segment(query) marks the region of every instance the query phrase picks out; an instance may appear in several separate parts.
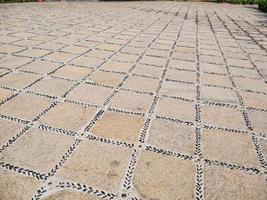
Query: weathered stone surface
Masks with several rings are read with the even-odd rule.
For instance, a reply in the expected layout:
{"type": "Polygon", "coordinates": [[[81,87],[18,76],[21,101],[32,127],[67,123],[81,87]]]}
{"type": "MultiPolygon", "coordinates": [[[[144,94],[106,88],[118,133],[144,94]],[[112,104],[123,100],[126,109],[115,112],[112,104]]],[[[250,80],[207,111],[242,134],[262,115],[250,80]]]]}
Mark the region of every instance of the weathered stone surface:
{"type": "Polygon", "coordinates": [[[58,173],[58,176],[67,180],[83,183],[94,187],[95,188],[102,189],[115,192],[117,191],[126,169],[127,169],[127,164],[131,154],[131,151],[127,149],[122,149],[118,147],[111,145],[107,144],[95,143],[91,141],[83,141],[77,149],[73,154],[66,162],[63,166],[58,173]]]}
{"type": "Polygon", "coordinates": [[[24,126],[25,125],[21,124],[15,122],[2,119],[0,119],[0,125],[1,129],[0,130],[0,146],[2,145],[17,134],[24,126]]]}
{"type": "Polygon", "coordinates": [[[56,192],[51,194],[46,197],[43,198],[43,200],[67,200],[65,199],[72,200],[99,200],[102,198],[99,198],[96,196],[88,194],[83,192],[79,192],[72,190],[60,190],[56,192]]]}
{"type": "Polygon", "coordinates": [[[173,159],[169,157],[165,157],[159,154],[148,152],[143,152],[139,160],[134,177],[134,186],[136,190],[139,194],[142,199],[160,199],[164,200],[179,199],[194,199],[194,164],[192,161],[176,159],[173,159]]]}

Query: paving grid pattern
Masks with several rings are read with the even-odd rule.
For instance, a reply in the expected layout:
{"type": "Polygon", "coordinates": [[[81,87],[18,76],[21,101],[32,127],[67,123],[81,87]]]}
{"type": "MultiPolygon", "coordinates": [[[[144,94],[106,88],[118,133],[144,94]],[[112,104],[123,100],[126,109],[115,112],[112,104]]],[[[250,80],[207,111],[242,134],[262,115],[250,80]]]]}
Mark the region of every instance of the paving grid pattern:
{"type": "Polygon", "coordinates": [[[50,3],[0,4],[0,103],[0,123],[1,127],[0,144],[0,199],[148,199],[266,199],[267,149],[266,133],[267,109],[267,89],[266,85],[267,69],[267,36],[266,16],[251,7],[206,3],[146,2],[76,3],[50,3]]]}

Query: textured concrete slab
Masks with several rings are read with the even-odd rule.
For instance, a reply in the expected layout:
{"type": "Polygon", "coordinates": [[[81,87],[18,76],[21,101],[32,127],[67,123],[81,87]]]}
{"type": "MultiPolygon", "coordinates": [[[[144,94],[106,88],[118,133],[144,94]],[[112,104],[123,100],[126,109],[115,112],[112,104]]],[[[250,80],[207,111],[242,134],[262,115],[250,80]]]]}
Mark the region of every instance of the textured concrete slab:
{"type": "Polygon", "coordinates": [[[267,16],[251,6],[245,6],[225,4],[178,2],[139,2],[64,2],[13,4],[0,4],[0,200],[86,200],[109,199],[120,200],[223,199],[267,199],[267,63],[267,16]]]}

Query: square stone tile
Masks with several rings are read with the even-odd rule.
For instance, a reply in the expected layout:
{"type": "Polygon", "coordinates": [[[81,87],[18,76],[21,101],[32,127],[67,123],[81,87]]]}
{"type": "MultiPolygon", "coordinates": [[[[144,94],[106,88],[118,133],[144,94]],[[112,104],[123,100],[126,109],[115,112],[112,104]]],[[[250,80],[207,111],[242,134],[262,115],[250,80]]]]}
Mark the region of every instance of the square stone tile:
{"type": "Polygon", "coordinates": [[[106,112],[96,123],[92,130],[92,133],[97,136],[106,138],[114,140],[126,142],[131,143],[137,143],[137,142],[139,138],[140,132],[143,127],[144,123],[144,118],[140,116],[131,115],[131,114],[112,112],[106,112]]]}
{"type": "Polygon", "coordinates": [[[67,98],[77,101],[92,104],[102,105],[111,94],[112,93],[112,89],[104,87],[85,83],[86,84],[82,84],[73,89],[67,96],[67,98]]]}
{"type": "Polygon", "coordinates": [[[37,189],[41,186],[41,182],[39,182],[36,178],[27,176],[20,174],[18,174],[12,171],[8,171],[6,170],[0,169],[0,180],[1,178],[0,185],[0,194],[1,199],[5,200],[10,199],[14,200],[23,199],[31,199],[32,196],[36,193],[37,189]]]}
{"type": "Polygon", "coordinates": [[[200,91],[201,99],[211,101],[227,103],[234,104],[239,104],[239,102],[238,98],[235,93],[234,90],[230,89],[226,89],[217,87],[207,86],[201,86],[200,91]]]}
{"type": "Polygon", "coordinates": [[[1,126],[0,133],[0,146],[1,146],[7,142],[10,139],[18,133],[25,125],[17,123],[16,122],[3,119],[0,119],[0,128],[1,126]]]}
{"type": "Polygon", "coordinates": [[[266,84],[263,80],[258,80],[248,79],[244,78],[234,77],[234,81],[239,88],[245,90],[249,90],[263,92],[267,93],[267,89],[266,84]]]}
{"type": "Polygon", "coordinates": [[[244,119],[242,113],[237,109],[224,107],[209,105],[205,105],[203,106],[202,107],[202,116],[203,122],[208,124],[211,125],[222,127],[230,128],[235,129],[242,129],[242,130],[246,128],[244,119]]]}
{"type": "Polygon", "coordinates": [[[245,67],[253,67],[249,60],[238,59],[234,58],[227,58],[227,61],[230,66],[234,66],[245,67]]]}
{"type": "Polygon", "coordinates": [[[37,58],[42,57],[50,53],[52,51],[41,49],[27,49],[19,53],[17,53],[17,55],[30,57],[37,58]]]}
{"type": "Polygon", "coordinates": [[[174,53],[173,51],[172,58],[177,59],[185,60],[188,61],[192,61],[192,62],[196,61],[196,54],[194,53],[183,52],[179,52],[175,51],[174,53]]]}
{"type": "Polygon", "coordinates": [[[149,133],[149,137],[148,142],[151,145],[159,148],[176,152],[183,153],[181,154],[193,155],[195,150],[195,137],[196,139],[194,128],[191,126],[180,124],[173,122],[165,120],[158,119],[154,119],[151,126],[149,133]]]}
{"type": "Polygon", "coordinates": [[[133,74],[149,76],[160,78],[163,72],[163,68],[161,67],[150,66],[148,65],[137,64],[137,65],[132,72],[133,74]]]}
{"type": "Polygon", "coordinates": [[[89,75],[92,71],[92,69],[84,67],[79,67],[67,64],[68,65],[66,65],[59,69],[51,75],[55,76],[62,77],[74,80],[80,80],[84,78],[85,76],[89,75]]]}
{"type": "Polygon", "coordinates": [[[52,41],[48,42],[46,42],[41,44],[37,46],[39,48],[46,49],[54,51],[59,49],[65,46],[64,44],[60,44],[52,41]]]}
{"type": "Polygon", "coordinates": [[[231,74],[235,76],[242,76],[250,78],[260,78],[260,77],[256,70],[254,69],[239,68],[235,67],[229,67],[230,71],[231,74]]]}
{"type": "Polygon", "coordinates": [[[59,190],[54,193],[50,194],[48,194],[48,196],[41,198],[44,200],[67,200],[65,199],[72,200],[99,200],[102,198],[89,194],[88,194],[84,192],[80,192],[72,190],[59,190]]]}
{"type": "Polygon", "coordinates": [[[216,199],[220,200],[225,199],[235,199],[240,200],[245,199],[258,200],[262,200],[266,199],[267,192],[265,187],[267,186],[266,181],[263,176],[256,175],[252,175],[236,170],[225,169],[214,166],[208,166],[206,165],[204,169],[204,192],[205,198],[210,199],[216,199]],[[223,186],[223,191],[222,189],[223,186]]]}
{"type": "Polygon", "coordinates": [[[247,92],[243,92],[239,93],[241,94],[243,101],[245,105],[245,106],[250,107],[261,109],[267,109],[267,100],[266,95],[262,94],[247,92]]]}
{"type": "Polygon", "coordinates": [[[46,125],[54,127],[61,128],[74,131],[78,131],[84,126],[88,123],[89,123],[91,119],[94,115],[96,111],[96,109],[95,108],[87,107],[75,104],[63,102],[57,105],[44,115],[41,117],[40,121],[46,125]]]}
{"type": "Polygon", "coordinates": [[[79,54],[79,55],[84,53],[90,49],[84,47],[72,45],[68,46],[65,47],[60,49],[60,51],[61,51],[74,54],[79,54]]]}
{"type": "Polygon", "coordinates": [[[165,50],[150,49],[148,49],[145,54],[148,56],[161,57],[165,57],[165,58],[169,56],[170,52],[165,50]]]}
{"type": "Polygon", "coordinates": [[[234,164],[247,167],[260,168],[260,165],[255,148],[250,136],[242,133],[235,133],[227,132],[216,130],[207,130],[203,129],[202,134],[202,152],[204,157],[208,159],[221,161],[222,162],[234,164]]]}
{"type": "Polygon", "coordinates": [[[249,116],[253,126],[253,130],[256,131],[264,133],[267,133],[267,122],[266,124],[267,118],[267,113],[265,112],[253,110],[254,111],[250,110],[252,111],[248,111],[249,116]]]}
{"type": "Polygon", "coordinates": [[[23,70],[37,73],[45,74],[49,73],[53,71],[59,67],[60,67],[60,65],[56,63],[54,63],[47,61],[36,60],[26,65],[19,69],[23,70]]]}
{"type": "Polygon", "coordinates": [[[3,152],[1,156],[1,160],[7,163],[26,168],[42,173],[48,173],[59,162],[62,157],[67,151],[70,146],[74,141],[75,139],[69,136],[62,134],[57,134],[53,132],[50,132],[34,128],[28,131],[22,136],[12,145],[3,152]]]}
{"type": "Polygon", "coordinates": [[[112,72],[96,71],[88,78],[89,80],[95,82],[93,83],[102,84],[108,86],[110,86],[115,87],[119,85],[126,75],[124,74],[114,73],[112,72]]]}
{"type": "Polygon", "coordinates": [[[196,64],[197,66],[196,62],[181,60],[177,60],[171,59],[169,62],[169,67],[170,67],[178,69],[194,70],[196,70],[196,64]]]}
{"type": "Polygon", "coordinates": [[[185,98],[188,99],[195,100],[196,98],[196,86],[192,84],[180,83],[169,81],[164,81],[160,90],[160,93],[166,95],[172,96],[185,98]]]}
{"type": "Polygon", "coordinates": [[[114,145],[105,144],[101,143],[95,143],[91,141],[83,141],[77,148],[72,155],[64,164],[58,172],[58,176],[66,180],[82,183],[93,187],[98,189],[105,190],[113,192],[118,192],[120,184],[124,176],[131,153],[130,149],[124,149],[114,145]]]}
{"type": "Polygon", "coordinates": [[[222,65],[219,65],[207,63],[200,63],[199,65],[201,70],[204,72],[215,73],[226,74],[228,73],[227,70],[226,66],[222,65]]]}
{"type": "Polygon", "coordinates": [[[90,67],[92,68],[96,67],[100,65],[105,61],[103,60],[98,58],[86,57],[83,56],[79,57],[72,61],[71,64],[78,65],[86,67],[90,67]]]}
{"type": "Polygon", "coordinates": [[[122,86],[123,88],[127,88],[127,89],[140,91],[145,92],[155,92],[158,86],[159,82],[159,80],[154,79],[150,78],[146,78],[137,76],[130,76],[124,83],[122,86]]]}
{"type": "Polygon", "coordinates": [[[107,50],[110,51],[114,51],[115,52],[120,51],[118,50],[122,48],[122,46],[121,45],[106,43],[104,43],[99,45],[98,44],[97,49],[107,50]]]}
{"type": "Polygon", "coordinates": [[[116,54],[116,55],[112,57],[112,60],[120,61],[125,62],[130,62],[135,63],[140,56],[139,55],[129,54],[121,53],[120,53],[116,54]]]}
{"type": "Polygon", "coordinates": [[[7,115],[20,118],[27,120],[31,120],[33,119],[40,113],[49,106],[52,102],[50,99],[43,97],[31,94],[26,93],[22,93],[15,97],[10,100],[1,106],[0,111],[1,114],[7,115]]]}
{"type": "Polygon", "coordinates": [[[100,69],[112,71],[121,72],[126,72],[126,73],[132,68],[133,64],[131,63],[127,63],[115,61],[110,60],[112,61],[109,61],[103,64],[100,68],[100,69]]]}
{"type": "Polygon", "coordinates": [[[160,66],[158,67],[163,67],[165,66],[167,62],[167,58],[157,57],[147,56],[143,56],[141,60],[140,61],[141,63],[151,65],[160,66]]]}
{"type": "Polygon", "coordinates": [[[107,59],[111,57],[114,53],[115,52],[102,50],[94,49],[93,50],[85,54],[85,56],[92,57],[92,58],[107,59]]]}
{"type": "Polygon", "coordinates": [[[194,192],[195,182],[194,184],[195,174],[194,164],[192,161],[184,160],[177,158],[170,157],[150,152],[143,152],[137,164],[134,177],[133,184],[136,190],[139,194],[141,199],[158,199],[165,200],[188,199],[194,199],[194,192]]]}
{"type": "Polygon", "coordinates": [[[11,90],[6,89],[2,88],[0,88],[0,103],[8,97],[12,95],[13,93],[13,91],[11,90]]]}
{"type": "Polygon", "coordinates": [[[15,72],[17,73],[10,73],[2,77],[1,77],[0,81],[0,85],[3,86],[11,87],[12,88],[21,89],[25,87],[41,77],[42,76],[34,74],[19,72],[15,72]]]}
{"type": "Polygon", "coordinates": [[[223,75],[210,74],[202,73],[201,76],[201,82],[202,84],[213,85],[227,87],[232,87],[231,81],[230,80],[227,76],[223,75]]]}
{"type": "Polygon", "coordinates": [[[38,82],[29,88],[31,90],[42,93],[54,96],[61,96],[66,92],[67,92],[70,87],[74,85],[74,82],[69,81],[61,79],[55,78],[46,78],[38,82]]]}
{"type": "Polygon", "coordinates": [[[44,59],[53,61],[65,63],[68,62],[76,57],[78,55],[68,53],[60,52],[54,52],[44,57],[44,59]]]}
{"type": "Polygon", "coordinates": [[[135,93],[127,91],[119,91],[112,99],[109,105],[110,105],[110,107],[120,108],[132,111],[138,112],[142,112],[144,113],[148,111],[151,105],[154,98],[152,96],[144,94],[135,93]]]}
{"type": "Polygon", "coordinates": [[[19,52],[26,49],[25,47],[19,47],[14,45],[10,45],[5,44],[1,45],[0,46],[0,53],[10,54],[19,52]]]}
{"type": "Polygon", "coordinates": [[[0,66],[3,67],[7,68],[12,69],[18,68],[25,64],[26,64],[32,60],[32,59],[24,57],[10,56],[6,56],[0,59],[0,66]]]}
{"type": "Polygon", "coordinates": [[[184,120],[194,121],[195,119],[195,107],[193,103],[176,99],[170,98],[161,98],[158,102],[157,106],[156,107],[156,114],[162,116],[167,117],[184,120]]]}
{"type": "Polygon", "coordinates": [[[168,69],[166,73],[165,79],[168,79],[178,81],[192,82],[196,82],[196,73],[187,71],[183,71],[174,69],[168,69]]]}

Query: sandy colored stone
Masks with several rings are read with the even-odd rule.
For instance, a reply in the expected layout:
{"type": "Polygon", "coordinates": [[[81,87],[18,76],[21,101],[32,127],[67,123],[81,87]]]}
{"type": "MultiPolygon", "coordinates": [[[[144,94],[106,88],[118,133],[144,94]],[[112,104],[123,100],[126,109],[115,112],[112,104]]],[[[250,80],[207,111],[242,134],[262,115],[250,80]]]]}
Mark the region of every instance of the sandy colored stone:
{"type": "Polygon", "coordinates": [[[95,82],[93,83],[101,84],[114,87],[118,86],[121,82],[125,76],[125,74],[113,73],[112,72],[96,71],[88,78],[89,80],[95,82]]]}
{"type": "Polygon", "coordinates": [[[163,72],[163,68],[162,67],[158,67],[146,65],[138,64],[134,69],[132,72],[133,74],[149,76],[160,78],[163,72]]]}
{"type": "Polygon", "coordinates": [[[54,63],[47,61],[36,60],[22,67],[21,69],[27,71],[38,73],[44,74],[49,73],[53,71],[59,67],[60,67],[60,65],[56,63],[54,63]]]}
{"type": "Polygon", "coordinates": [[[226,66],[222,65],[211,64],[207,63],[200,63],[199,66],[200,64],[200,69],[204,72],[214,73],[227,74],[227,70],[226,66]]]}
{"type": "Polygon", "coordinates": [[[32,177],[27,176],[15,173],[11,171],[0,169],[0,199],[3,200],[12,200],[31,199],[31,198],[35,193],[40,186],[41,186],[41,182],[38,182],[38,180],[32,177]]]}
{"type": "Polygon", "coordinates": [[[18,55],[30,57],[41,57],[45,56],[45,55],[50,53],[51,51],[40,49],[28,49],[26,50],[21,52],[16,55],[18,55]]]}
{"type": "Polygon", "coordinates": [[[263,155],[266,161],[267,159],[267,140],[262,139],[258,141],[260,142],[259,143],[261,147],[263,155]]]}
{"type": "Polygon", "coordinates": [[[92,195],[93,194],[88,194],[84,192],[80,192],[73,190],[60,190],[47,196],[41,199],[46,200],[67,200],[65,199],[72,200],[99,200],[102,198],[92,195]]]}
{"type": "Polygon", "coordinates": [[[131,153],[131,149],[124,149],[114,145],[100,143],[96,143],[89,141],[83,141],[77,148],[72,155],[64,164],[58,172],[58,176],[66,180],[77,182],[89,185],[97,189],[115,192],[118,191],[121,182],[123,178],[124,174],[127,169],[127,165],[130,158],[131,153]]]}
{"type": "Polygon", "coordinates": [[[180,69],[195,70],[196,70],[196,62],[181,60],[177,60],[171,59],[169,62],[169,67],[180,69]]]}
{"type": "Polygon", "coordinates": [[[230,68],[230,73],[235,76],[242,76],[250,78],[260,78],[260,77],[256,70],[254,69],[239,68],[235,67],[230,67],[229,70],[230,68]]]}
{"type": "Polygon", "coordinates": [[[170,53],[169,52],[169,51],[154,49],[148,49],[145,54],[149,56],[153,56],[164,57],[168,57],[170,53]]]}
{"type": "Polygon", "coordinates": [[[267,186],[266,181],[263,176],[256,175],[252,175],[236,170],[225,169],[213,166],[208,166],[206,165],[204,169],[204,194],[206,199],[234,199],[241,200],[245,199],[258,200],[262,200],[266,199],[267,195],[267,186]]]}
{"type": "Polygon", "coordinates": [[[168,69],[166,73],[165,79],[169,79],[177,81],[195,82],[196,82],[196,73],[185,71],[181,71],[173,69],[168,69]]]}
{"type": "Polygon", "coordinates": [[[188,199],[194,199],[194,190],[195,182],[194,184],[195,175],[194,162],[186,160],[182,160],[178,158],[169,157],[154,153],[150,152],[143,152],[137,164],[134,177],[134,181],[133,183],[136,190],[139,194],[141,199],[145,200],[156,199],[165,200],[188,199]]]}
{"type": "Polygon", "coordinates": [[[217,87],[213,87],[201,86],[200,91],[201,98],[204,100],[219,102],[234,104],[239,104],[239,102],[238,97],[237,97],[235,92],[234,91],[230,89],[226,89],[217,87]]]}
{"type": "Polygon", "coordinates": [[[149,136],[148,143],[156,147],[184,154],[192,155],[194,154],[195,146],[195,132],[193,127],[186,125],[180,124],[173,122],[165,120],[158,119],[154,119],[151,126],[149,133],[149,136]]]}
{"type": "Polygon", "coordinates": [[[94,114],[95,114],[96,110],[95,108],[87,107],[82,106],[80,105],[69,103],[64,102],[57,105],[44,115],[41,118],[41,122],[47,125],[59,128],[61,128],[69,130],[77,131],[79,130],[88,123],[89,123],[94,114]]]}
{"type": "Polygon", "coordinates": [[[121,91],[115,95],[112,99],[109,105],[110,105],[110,107],[120,108],[132,111],[138,112],[142,112],[144,113],[148,111],[152,103],[153,99],[153,97],[149,95],[136,93],[125,91],[121,91]]]}
{"type": "Polygon", "coordinates": [[[267,89],[266,84],[263,80],[258,80],[248,79],[244,78],[234,77],[234,80],[237,86],[241,89],[245,90],[249,90],[263,92],[267,93],[267,89]]]}
{"type": "Polygon", "coordinates": [[[267,109],[267,100],[266,95],[262,94],[253,93],[247,92],[242,92],[239,94],[241,94],[243,101],[245,105],[245,106],[250,107],[262,109],[267,109]]]}
{"type": "Polygon", "coordinates": [[[252,68],[253,66],[250,62],[249,60],[238,59],[234,58],[227,58],[227,61],[230,66],[234,66],[245,67],[250,67],[252,68]]]}
{"type": "Polygon", "coordinates": [[[75,58],[76,56],[76,55],[68,53],[58,52],[54,52],[44,57],[44,59],[53,61],[66,63],[67,62],[75,58]]]}
{"type": "Polygon", "coordinates": [[[214,85],[228,87],[232,87],[232,85],[230,80],[226,75],[222,75],[208,74],[205,73],[201,74],[201,83],[203,84],[214,85]]]}
{"type": "Polygon", "coordinates": [[[74,138],[63,134],[59,134],[34,128],[28,131],[22,136],[13,144],[2,153],[0,157],[2,161],[18,166],[25,168],[31,169],[38,172],[43,173],[48,173],[62,158],[62,157],[67,151],[72,143],[74,143],[74,138]]]}
{"type": "Polygon", "coordinates": [[[189,61],[196,61],[196,54],[194,53],[183,52],[179,52],[175,51],[172,55],[172,58],[184,60],[189,61]]]}
{"type": "Polygon", "coordinates": [[[77,58],[71,62],[73,64],[82,66],[86,67],[90,67],[92,68],[96,67],[105,61],[103,60],[98,58],[86,57],[82,56],[77,58]]]}
{"type": "Polygon", "coordinates": [[[147,56],[143,56],[141,60],[140,61],[140,62],[145,64],[159,66],[159,67],[163,67],[165,66],[167,62],[167,58],[157,57],[147,56]]]}
{"type": "Polygon", "coordinates": [[[0,53],[10,54],[15,53],[21,51],[25,49],[25,47],[19,47],[14,45],[10,45],[4,44],[2,45],[0,45],[0,53]]]}
{"type": "Polygon", "coordinates": [[[67,98],[72,99],[78,101],[87,103],[92,104],[102,105],[111,94],[112,93],[112,89],[104,87],[85,83],[86,84],[82,84],[72,90],[67,97],[67,98]]]}
{"type": "Polygon", "coordinates": [[[221,127],[236,129],[241,129],[241,130],[246,128],[244,119],[242,113],[238,109],[223,107],[216,106],[210,105],[204,105],[203,107],[202,105],[202,110],[203,122],[207,124],[216,126],[221,127]]]}
{"type": "Polygon", "coordinates": [[[75,80],[80,80],[91,73],[92,71],[92,69],[84,67],[79,67],[67,64],[68,65],[66,65],[59,69],[51,75],[55,76],[62,77],[75,80]]]}
{"type": "Polygon", "coordinates": [[[195,115],[195,111],[194,104],[190,102],[188,102],[176,99],[168,98],[161,98],[158,102],[156,110],[156,114],[161,116],[173,118],[177,119],[184,120],[194,121],[195,115]]]}
{"type": "Polygon", "coordinates": [[[109,61],[105,63],[100,67],[100,68],[104,70],[114,71],[119,72],[128,72],[131,68],[134,65],[131,63],[127,63],[116,61],[109,61]]]}
{"type": "Polygon", "coordinates": [[[196,99],[196,89],[195,85],[192,84],[180,83],[169,81],[164,81],[160,90],[160,93],[166,95],[178,97],[180,97],[193,100],[196,99]]]}
{"type": "Polygon", "coordinates": [[[216,130],[205,130],[205,128],[202,132],[202,152],[204,157],[208,159],[221,161],[222,162],[236,164],[242,166],[257,168],[260,168],[260,165],[255,148],[250,136],[242,133],[233,133],[216,130]]]}
{"type": "Polygon", "coordinates": [[[119,53],[112,57],[112,60],[115,60],[125,62],[130,62],[135,63],[140,56],[139,55],[129,54],[121,53],[119,53]]]}
{"type": "Polygon", "coordinates": [[[257,111],[252,110],[254,111],[250,110],[252,111],[248,111],[248,113],[250,117],[251,118],[249,118],[252,123],[253,129],[253,130],[258,132],[267,133],[267,122],[266,124],[267,118],[267,112],[257,111]]]}
{"type": "Polygon", "coordinates": [[[0,128],[1,126],[0,133],[0,146],[4,144],[10,139],[18,133],[20,129],[22,129],[24,126],[25,125],[21,124],[11,121],[3,119],[0,119],[0,128]]]}
{"type": "Polygon", "coordinates": [[[110,112],[106,112],[96,123],[91,132],[95,135],[106,138],[114,140],[122,141],[130,143],[137,143],[137,142],[139,138],[140,132],[144,124],[144,118],[140,116],[131,115],[131,114],[122,113],[110,112]]]}
{"type": "Polygon", "coordinates": [[[0,113],[2,114],[20,118],[27,120],[31,120],[33,119],[40,113],[49,106],[52,102],[50,99],[43,97],[25,93],[22,93],[7,102],[0,107],[0,113]]]}
{"type": "Polygon", "coordinates": [[[7,56],[5,57],[0,59],[0,66],[3,67],[9,68],[12,69],[17,68],[31,61],[31,60],[32,59],[23,57],[11,56],[7,56]]]}
{"type": "Polygon", "coordinates": [[[14,88],[21,89],[25,87],[34,81],[40,78],[41,76],[34,74],[19,72],[15,73],[11,73],[6,75],[2,77],[1,77],[0,81],[0,85],[3,86],[12,87],[14,88]]]}
{"type": "Polygon", "coordinates": [[[69,88],[74,85],[74,83],[70,81],[65,80],[56,78],[46,78],[38,82],[29,88],[31,90],[42,93],[54,96],[61,96],[66,92],[67,92],[69,88]]]}
{"type": "Polygon", "coordinates": [[[87,56],[91,58],[106,59],[110,58],[114,53],[113,51],[108,51],[96,49],[93,49],[95,50],[89,52],[84,55],[87,56]]]}
{"type": "Polygon", "coordinates": [[[151,78],[147,78],[136,76],[131,76],[126,80],[122,86],[123,88],[127,88],[127,89],[140,91],[145,92],[155,92],[158,86],[159,82],[159,80],[156,80],[151,78]]]}
{"type": "Polygon", "coordinates": [[[89,50],[89,49],[84,47],[71,45],[69,46],[67,46],[59,50],[61,51],[69,53],[78,54],[82,54],[89,50]]]}
{"type": "Polygon", "coordinates": [[[47,49],[52,50],[53,50],[53,51],[58,49],[64,47],[65,45],[57,43],[53,41],[51,41],[49,42],[43,43],[37,46],[39,48],[47,49]]]}
{"type": "Polygon", "coordinates": [[[98,49],[108,50],[111,51],[115,51],[115,52],[122,48],[122,46],[120,45],[112,44],[104,43],[102,44],[97,46],[98,49]]]}
{"type": "Polygon", "coordinates": [[[1,88],[0,89],[0,102],[1,102],[7,98],[8,97],[12,95],[13,93],[13,91],[7,89],[1,88]]]}

